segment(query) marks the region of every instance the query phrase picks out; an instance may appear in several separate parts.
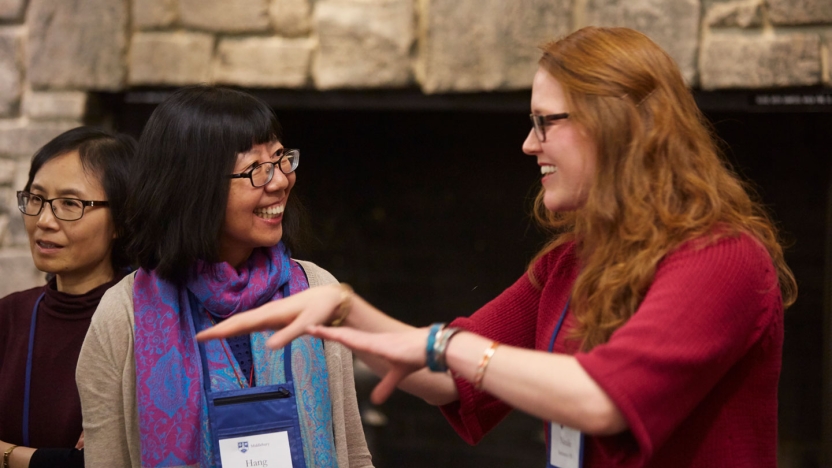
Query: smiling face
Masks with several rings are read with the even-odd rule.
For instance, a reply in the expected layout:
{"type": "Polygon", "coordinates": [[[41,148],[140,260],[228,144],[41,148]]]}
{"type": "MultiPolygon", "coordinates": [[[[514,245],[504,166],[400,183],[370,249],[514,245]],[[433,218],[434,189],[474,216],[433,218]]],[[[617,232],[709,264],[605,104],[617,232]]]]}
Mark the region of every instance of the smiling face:
{"type": "MultiPolygon", "coordinates": [[[[597,155],[596,146],[584,129],[570,118],[549,122],[545,128],[546,138],[542,143],[531,129],[523,145],[523,150],[526,154],[535,156],[540,167],[544,192],[543,202],[545,207],[552,212],[572,211],[581,207],[585,202],[595,174],[597,155]]],[[[568,109],[564,92],[559,82],[545,70],[539,69],[536,74],[533,83],[531,106],[532,113],[538,115],[548,115],[573,111],[568,109]]]]}
{"type": "MultiPolygon", "coordinates": [[[[82,294],[112,279],[111,250],[116,235],[114,225],[109,208],[99,206],[85,207],[83,217],[72,222],[56,219],[49,204],[45,204],[38,216],[22,215],[29,240],[34,263],[39,270],[56,274],[58,290],[74,294],[82,294]]],[[[107,197],[97,177],[84,171],[78,152],[74,151],[53,158],[45,163],[35,175],[29,191],[46,199],[61,197],[88,200],[106,201],[107,197]]]]}
{"type": "MultiPolygon", "coordinates": [[[[269,183],[261,187],[253,187],[249,179],[243,178],[231,179],[227,205],[220,240],[220,260],[238,267],[244,263],[255,248],[275,246],[282,239],[283,231],[282,223],[284,210],[291,190],[296,180],[296,173],[284,174],[275,167],[274,176],[269,183]]],[[[257,163],[276,162],[278,158],[275,154],[284,147],[278,142],[254,145],[248,152],[238,154],[233,173],[244,173],[257,163]]]]}

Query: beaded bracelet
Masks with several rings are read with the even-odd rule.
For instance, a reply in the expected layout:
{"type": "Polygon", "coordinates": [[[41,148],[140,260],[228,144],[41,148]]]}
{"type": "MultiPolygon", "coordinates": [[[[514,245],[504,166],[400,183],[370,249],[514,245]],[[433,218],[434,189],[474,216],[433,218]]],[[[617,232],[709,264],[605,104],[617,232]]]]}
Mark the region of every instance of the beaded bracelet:
{"type": "Polygon", "coordinates": [[[438,365],[436,353],[436,343],[439,336],[446,324],[437,322],[430,327],[427,339],[426,350],[426,364],[430,370],[436,372],[440,371],[438,365]]]}
{"type": "Polygon", "coordinates": [[[10,465],[9,462],[12,453],[18,446],[16,445],[12,445],[6,449],[3,454],[3,468],[9,468],[10,465]]]}
{"type": "Polygon", "coordinates": [[[482,390],[482,384],[486,369],[499,344],[497,341],[493,341],[489,347],[485,351],[475,373],[472,384],[475,390],[480,391],[482,390]]]}

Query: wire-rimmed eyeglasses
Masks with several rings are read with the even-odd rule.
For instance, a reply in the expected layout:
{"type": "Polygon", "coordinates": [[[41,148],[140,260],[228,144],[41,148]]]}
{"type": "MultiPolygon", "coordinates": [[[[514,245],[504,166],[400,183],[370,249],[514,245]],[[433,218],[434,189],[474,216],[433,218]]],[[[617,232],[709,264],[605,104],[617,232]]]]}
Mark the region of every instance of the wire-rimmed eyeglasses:
{"type": "Polygon", "coordinates": [[[258,164],[243,172],[229,175],[229,178],[248,178],[253,187],[261,187],[267,184],[273,179],[275,172],[275,167],[278,167],[281,172],[287,175],[295,171],[299,163],[299,149],[284,149],[277,162],[267,162],[258,164]]]}
{"type": "Polygon", "coordinates": [[[546,126],[551,122],[568,118],[570,113],[558,113],[556,114],[542,115],[530,114],[530,118],[536,135],[540,142],[546,142],[546,126]]]}
{"type": "Polygon", "coordinates": [[[74,221],[80,219],[84,214],[86,206],[109,206],[108,201],[83,200],[75,198],[61,198],[45,199],[44,197],[25,191],[17,191],[18,208],[24,215],[33,216],[39,216],[45,204],[49,204],[55,217],[58,219],[66,221],[74,221]]]}

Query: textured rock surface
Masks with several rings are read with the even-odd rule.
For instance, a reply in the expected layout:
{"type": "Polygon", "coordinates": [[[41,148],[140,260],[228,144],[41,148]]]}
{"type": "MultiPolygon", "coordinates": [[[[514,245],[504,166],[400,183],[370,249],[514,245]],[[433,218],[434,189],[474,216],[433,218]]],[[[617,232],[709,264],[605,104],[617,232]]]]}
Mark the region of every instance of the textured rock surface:
{"type": "Polygon", "coordinates": [[[733,88],[754,88],[799,86],[819,84],[821,77],[820,38],[814,34],[793,34],[786,36],[739,36],[731,34],[713,34],[704,40],[701,62],[701,84],[704,89],[733,88]]]}
{"type": "Polygon", "coordinates": [[[832,23],[832,1],[828,0],[767,0],[769,11],[769,17],[772,23],[779,25],[791,25],[832,23]]]}
{"type": "Polygon", "coordinates": [[[418,58],[415,75],[426,93],[529,88],[540,54],[537,47],[541,42],[566,34],[571,29],[572,5],[571,0],[527,0],[522,2],[495,0],[423,0],[419,3],[420,13],[418,58]]]}
{"type": "Polygon", "coordinates": [[[762,0],[740,0],[714,4],[712,7],[708,8],[705,17],[705,25],[716,27],[730,27],[734,26],[743,28],[758,27],[762,25],[762,13],[763,7],[762,0]]]}
{"type": "Polygon", "coordinates": [[[312,8],[309,0],[272,0],[269,9],[269,16],[273,27],[278,34],[282,36],[292,37],[304,35],[308,34],[311,29],[312,22],[311,19],[312,8]]]}
{"type": "Polygon", "coordinates": [[[22,32],[20,28],[2,28],[0,32],[0,116],[11,116],[17,113],[22,91],[22,81],[23,67],[22,32]]]}
{"type": "Polygon", "coordinates": [[[309,78],[311,57],[316,43],[310,39],[293,39],[274,37],[257,38],[225,39],[220,42],[214,72],[214,80],[218,83],[257,87],[296,88],[305,86],[309,78]]]}
{"type": "Polygon", "coordinates": [[[28,160],[34,153],[38,149],[60,133],[80,125],[79,121],[31,122],[26,123],[20,120],[13,120],[9,121],[0,121],[0,154],[18,157],[24,157],[28,160]]]}
{"type": "Polygon", "coordinates": [[[6,249],[0,250],[0,278],[4,278],[0,283],[0,297],[3,297],[13,292],[31,288],[40,285],[45,284],[45,275],[34,267],[29,250],[25,248],[19,248],[15,249],[6,249]]]}
{"type": "Polygon", "coordinates": [[[87,93],[82,91],[48,92],[39,92],[35,91],[27,94],[23,101],[23,114],[31,118],[38,119],[68,119],[83,120],[87,102],[87,93]]]}
{"type": "Polygon", "coordinates": [[[181,85],[201,83],[209,80],[214,43],[213,35],[203,33],[169,32],[145,32],[133,36],[129,57],[130,71],[128,82],[132,85],[181,85]]]}
{"type": "Polygon", "coordinates": [[[134,29],[144,29],[161,28],[169,26],[175,22],[177,18],[177,0],[132,0],[132,20],[134,29]]]}
{"type": "Polygon", "coordinates": [[[601,26],[623,26],[638,30],[651,38],[672,56],[680,68],[685,79],[690,83],[695,83],[698,42],[699,38],[700,6],[699,0],[588,0],[586,16],[586,24],[601,26]]]}
{"type": "Polygon", "coordinates": [[[384,0],[368,1],[346,0],[322,0],[316,4],[314,18],[319,37],[319,49],[313,65],[313,76],[316,87],[320,89],[345,88],[387,87],[404,86],[411,81],[410,49],[414,36],[413,0],[384,0]]]}
{"type": "Polygon", "coordinates": [[[0,20],[17,22],[22,20],[25,12],[26,0],[0,0],[0,20]]]}
{"type": "Polygon", "coordinates": [[[268,0],[179,0],[179,11],[181,23],[185,26],[203,30],[234,33],[263,31],[269,28],[268,0]]]}
{"type": "Polygon", "coordinates": [[[124,53],[127,42],[127,29],[128,14],[126,2],[110,0],[31,0],[27,15],[29,30],[27,49],[28,63],[27,77],[35,88],[43,88],[107,90],[118,90],[123,87],[126,71],[124,60],[124,53]]]}

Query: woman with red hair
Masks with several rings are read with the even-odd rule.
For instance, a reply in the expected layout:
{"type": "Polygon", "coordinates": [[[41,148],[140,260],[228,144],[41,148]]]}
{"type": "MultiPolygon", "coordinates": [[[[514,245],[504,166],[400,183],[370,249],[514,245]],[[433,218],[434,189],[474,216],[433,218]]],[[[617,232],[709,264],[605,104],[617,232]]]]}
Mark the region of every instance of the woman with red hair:
{"type": "Polygon", "coordinates": [[[383,378],[372,397],[382,402],[396,386],[439,406],[463,439],[475,444],[514,407],[547,421],[548,467],[776,467],[777,393],[783,341],[783,310],[795,301],[797,290],[772,221],[720,154],[711,131],[672,59],[646,36],[630,29],[588,27],[545,45],[533,83],[531,106],[532,126],[522,150],[535,159],[542,176],[535,217],[553,233],[550,241],[533,260],[524,276],[473,315],[425,328],[414,328],[385,315],[341,285],[318,288],[240,315],[201,335],[208,339],[265,327],[280,328],[270,343],[279,347],[297,334],[308,333],[347,344],[383,378]]]}

